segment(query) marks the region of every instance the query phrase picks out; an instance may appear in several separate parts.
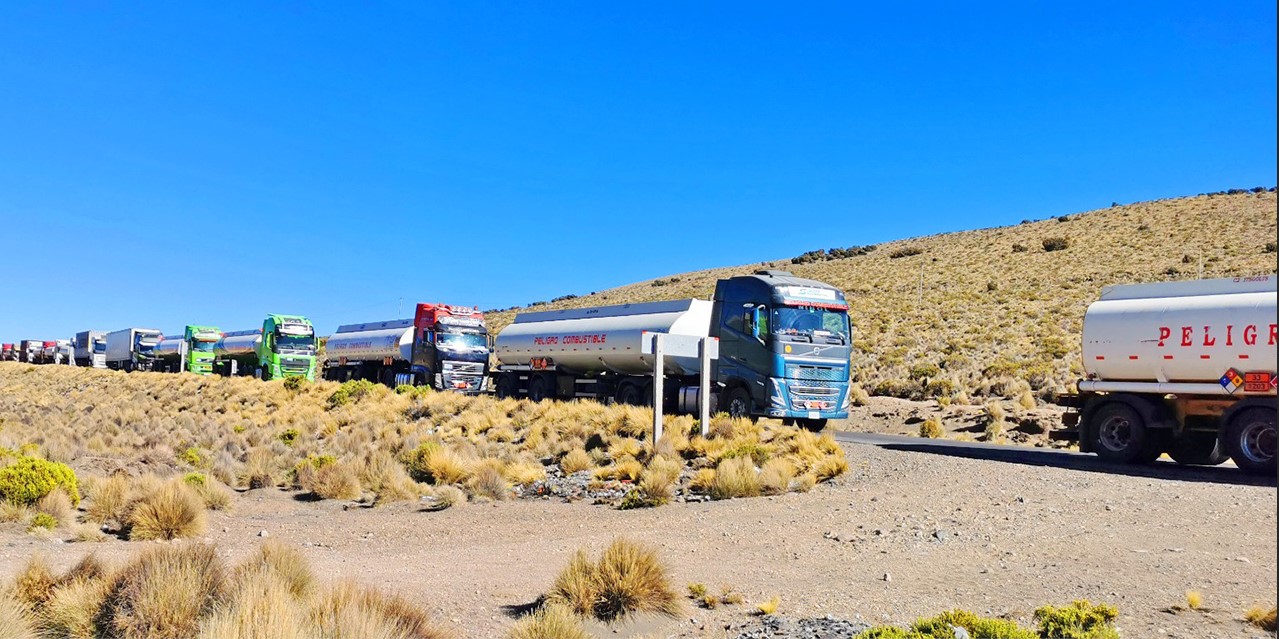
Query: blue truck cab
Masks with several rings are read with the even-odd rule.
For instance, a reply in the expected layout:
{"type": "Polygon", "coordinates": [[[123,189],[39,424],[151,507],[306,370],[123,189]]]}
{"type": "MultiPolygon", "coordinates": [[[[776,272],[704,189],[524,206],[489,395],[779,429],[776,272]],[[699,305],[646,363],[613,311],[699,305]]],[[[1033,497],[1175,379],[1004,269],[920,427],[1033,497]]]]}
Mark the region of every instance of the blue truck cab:
{"type": "Polygon", "coordinates": [[[767,270],[717,281],[712,312],[712,336],[719,338],[719,358],[713,375],[719,387],[718,410],[736,417],[771,417],[812,430],[822,430],[829,419],[846,419],[850,405],[849,380],[851,345],[851,327],[844,293],[829,284],[797,277],[786,271],[767,270]]]}

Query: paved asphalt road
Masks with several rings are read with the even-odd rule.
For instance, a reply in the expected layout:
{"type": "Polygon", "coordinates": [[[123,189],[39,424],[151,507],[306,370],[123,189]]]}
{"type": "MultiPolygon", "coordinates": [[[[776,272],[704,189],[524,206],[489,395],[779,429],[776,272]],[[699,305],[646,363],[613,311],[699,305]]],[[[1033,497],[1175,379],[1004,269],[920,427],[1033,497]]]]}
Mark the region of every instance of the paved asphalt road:
{"type": "Polygon", "coordinates": [[[878,446],[885,449],[951,456],[1036,466],[1047,466],[1072,469],[1081,471],[1149,477],[1154,479],[1240,485],[1273,486],[1277,485],[1276,476],[1254,476],[1243,473],[1229,461],[1218,467],[1184,466],[1163,460],[1147,465],[1118,464],[1104,461],[1092,454],[1056,449],[941,439],[931,439],[908,436],[842,431],[833,431],[833,438],[842,443],[878,446]]]}

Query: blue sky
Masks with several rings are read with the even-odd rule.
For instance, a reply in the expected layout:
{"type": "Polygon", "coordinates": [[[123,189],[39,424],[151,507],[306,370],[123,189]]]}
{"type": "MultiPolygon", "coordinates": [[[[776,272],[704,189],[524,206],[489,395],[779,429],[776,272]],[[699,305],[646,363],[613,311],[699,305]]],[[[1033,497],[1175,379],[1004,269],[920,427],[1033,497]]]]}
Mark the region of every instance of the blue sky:
{"type": "Polygon", "coordinates": [[[506,307],[698,269],[784,258],[815,249],[1005,224],[1141,200],[1276,183],[1276,3],[882,3],[789,3],[301,3],[4,3],[0,13],[0,340],[64,337],[77,330],[146,325],[177,333],[185,323],[213,323],[227,330],[257,328],[266,312],[306,313],[324,333],[341,323],[393,318],[399,299],[506,307]]]}

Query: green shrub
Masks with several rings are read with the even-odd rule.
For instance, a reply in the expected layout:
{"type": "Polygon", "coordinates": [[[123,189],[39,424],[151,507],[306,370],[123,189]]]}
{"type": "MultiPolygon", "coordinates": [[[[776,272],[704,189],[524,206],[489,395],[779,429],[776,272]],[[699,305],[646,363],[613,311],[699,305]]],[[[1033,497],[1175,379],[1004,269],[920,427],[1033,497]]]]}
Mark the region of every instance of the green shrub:
{"type": "Polygon", "coordinates": [[[52,515],[43,512],[35,514],[30,522],[30,530],[41,529],[54,530],[58,525],[58,520],[52,515]]]}
{"type": "Polygon", "coordinates": [[[294,428],[288,428],[278,434],[276,438],[287,446],[293,446],[296,442],[300,434],[298,430],[294,428]]]}
{"type": "Polygon", "coordinates": [[[205,474],[197,472],[186,473],[182,480],[188,485],[194,488],[201,488],[208,485],[208,479],[205,474]]]}
{"type": "Polygon", "coordinates": [[[930,363],[921,363],[911,367],[909,374],[910,379],[915,380],[925,380],[936,376],[940,374],[940,368],[934,364],[930,363]]]}
{"type": "Polygon", "coordinates": [[[346,405],[353,402],[357,402],[371,393],[378,386],[374,382],[367,380],[350,380],[345,382],[328,398],[327,402],[330,409],[346,405]]]}
{"type": "Polygon", "coordinates": [[[178,461],[198,469],[206,468],[207,463],[207,459],[197,447],[188,447],[177,455],[178,461]]]}
{"type": "Polygon", "coordinates": [[[1021,627],[1014,622],[1000,619],[982,618],[971,612],[962,610],[952,610],[932,618],[916,620],[911,629],[927,637],[948,638],[955,636],[951,626],[963,628],[973,637],[979,637],[983,639],[1038,639],[1038,633],[1021,627]]]}
{"type": "Polygon", "coordinates": [[[299,392],[306,381],[306,377],[296,376],[289,376],[284,379],[283,384],[285,389],[291,392],[299,392]]]}
{"type": "Polygon", "coordinates": [[[408,394],[410,395],[415,393],[415,387],[410,384],[401,384],[396,386],[394,390],[396,394],[403,395],[408,394]]]}
{"type": "Polygon", "coordinates": [[[424,442],[414,449],[403,454],[401,459],[412,478],[416,481],[430,483],[434,483],[434,475],[429,466],[429,459],[436,451],[440,450],[440,445],[432,441],[424,442]]]}
{"type": "Polygon", "coordinates": [[[756,443],[750,442],[745,442],[734,447],[726,451],[720,456],[720,460],[739,458],[748,458],[757,466],[762,466],[768,460],[771,455],[768,449],[756,443]]]}
{"type": "Polygon", "coordinates": [[[78,505],[80,501],[77,478],[71,468],[64,464],[30,456],[22,456],[15,462],[0,469],[0,499],[16,504],[29,506],[58,487],[62,487],[71,499],[73,505],[78,505]]]}
{"type": "Polygon", "coordinates": [[[1118,639],[1119,635],[1112,624],[1119,614],[1115,607],[1107,604],[1093,604],[1086,600],[1076,600],[1069,606],[1059,608],[1052,606],[1043,606],[1035,611],[1034,616],[1040,636],[1064,639],[1118,639]]]}
{"type": "Polygon", "coordinates": [[[942,438],[945,434],[940,417],[935,415],[929,417],[922,422],[919,429],[919,436],[925,438],[942,438]]]}

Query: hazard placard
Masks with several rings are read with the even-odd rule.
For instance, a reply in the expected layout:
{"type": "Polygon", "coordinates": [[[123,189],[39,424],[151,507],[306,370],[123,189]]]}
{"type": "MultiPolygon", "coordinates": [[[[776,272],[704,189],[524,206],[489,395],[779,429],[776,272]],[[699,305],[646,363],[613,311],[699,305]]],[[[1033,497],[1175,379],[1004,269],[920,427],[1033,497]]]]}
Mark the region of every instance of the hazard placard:
{"type": "Polygon", "coordinates": [[[1275,382],[1276,376],[1269,372],[1248,372],[1244,374],[1244,391],[1248,393],[1269,393],[1275,386],[1275,382]]]}

